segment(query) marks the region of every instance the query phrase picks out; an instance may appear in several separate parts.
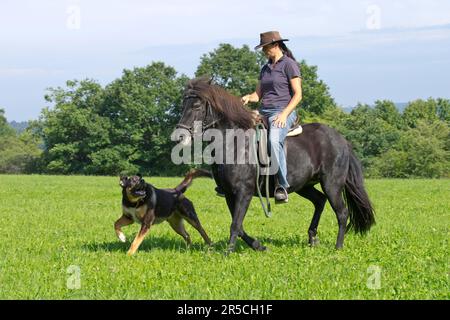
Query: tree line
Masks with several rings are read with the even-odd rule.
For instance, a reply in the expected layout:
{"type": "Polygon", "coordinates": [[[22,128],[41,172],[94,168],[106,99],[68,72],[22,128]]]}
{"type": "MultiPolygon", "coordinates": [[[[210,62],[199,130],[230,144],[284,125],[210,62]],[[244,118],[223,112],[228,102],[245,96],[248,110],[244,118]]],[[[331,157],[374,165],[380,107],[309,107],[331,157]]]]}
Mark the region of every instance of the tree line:
{"type": "MultiPolygon", "coordinates": [[[[84,174],[89,175],[116,175],[122,172],[140,172],[146,175],[179,175],[187,170],[187,166],[175,166],[170,159],[171,150],[175,144],[169,137],[181,115],[182,93],[189,78],[162,62],[154,62],[147,66],[123,71],[122,76],[103,87],[96,80],[90,79],[67,81],[65,87],[49,88],[45,95],[48,106],[42,110],[39,119],[31,121],[27,129],[19,134],[8,125],[2,109],[0,109],[0,173],[84,174]]],[[[409,103],[401,114],[393,102],[385,100],[376,101],[374,106],[359,104],[348,114],[334,102],[328,87],[317,75],[317,66],[308,65],[303,59],[299,63],[302,74],[303,99],[298,108],[301,123],[318,122],[325,123],[335,128],[349,140],[361,161],[367,177],[409,178],[413,177],[450,178],[450,99],[439,99],[417,100],[409,103]]],[[[261,52],[254,52],[247,46],[238,48],[222,43],[218,48],[202,56],[195,75],[209,77],[235,95],[241,96],[254,91],[260,70],[266,60],[261,52]]],[[[259,107],[255,103],[252,108],[259,107]]]]}

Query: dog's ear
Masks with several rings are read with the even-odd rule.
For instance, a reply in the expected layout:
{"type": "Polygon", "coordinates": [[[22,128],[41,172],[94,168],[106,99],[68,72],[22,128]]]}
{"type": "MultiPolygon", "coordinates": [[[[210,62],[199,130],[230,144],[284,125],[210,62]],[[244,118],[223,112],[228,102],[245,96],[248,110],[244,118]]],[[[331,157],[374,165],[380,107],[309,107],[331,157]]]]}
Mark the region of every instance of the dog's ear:
{"type": "Polygon", "coordinates": [[[142,174],[141,173],[137,173],[136,176],[139,176],[137,177],[142,178],[142,174]]]}

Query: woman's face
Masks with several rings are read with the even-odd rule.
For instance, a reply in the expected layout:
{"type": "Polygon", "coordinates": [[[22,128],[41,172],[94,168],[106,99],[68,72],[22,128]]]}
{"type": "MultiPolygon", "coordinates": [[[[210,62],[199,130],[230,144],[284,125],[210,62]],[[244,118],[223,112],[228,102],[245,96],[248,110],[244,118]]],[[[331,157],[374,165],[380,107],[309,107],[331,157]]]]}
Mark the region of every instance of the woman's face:
{"type": "Polygon", "coordinates": [[[262,49],[264,53],[268,59],[275,59],[280,49],[278,43],[272,43],[274,44],[270,44],[263,47],[262,49]]]}

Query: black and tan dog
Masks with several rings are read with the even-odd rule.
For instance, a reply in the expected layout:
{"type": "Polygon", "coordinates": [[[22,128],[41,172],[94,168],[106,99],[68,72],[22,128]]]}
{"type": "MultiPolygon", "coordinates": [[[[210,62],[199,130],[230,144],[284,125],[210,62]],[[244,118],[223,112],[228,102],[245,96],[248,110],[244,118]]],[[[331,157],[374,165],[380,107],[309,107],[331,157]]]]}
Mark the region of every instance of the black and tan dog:
{"type": "Polygon", "coordinates": [[[183,222],[184,219],[195,228],[200,234],[208,245],[212,245],[210,240],[200,223],[192,202],[188,199],[183,194],[191,183],[194,178],[201,177],[212,177],[208,171],[197,169],[189,172],[181,183],[175,189],[158,189],[146,182],[140,175],[129,177],[120,176],[120,185],[122,188],[122,207],[123,215],[114,223],[115,231],[120,241],[126,242],[126,238],[121,228],[136,222],[141,224],[141,228],[128,251],[128,255],[133,255],[137,250],[152,225],[167,221],[174,230],[183,237],[187,244],[191,245],[191,240],[189,235],[185,229],[183,222]]]}

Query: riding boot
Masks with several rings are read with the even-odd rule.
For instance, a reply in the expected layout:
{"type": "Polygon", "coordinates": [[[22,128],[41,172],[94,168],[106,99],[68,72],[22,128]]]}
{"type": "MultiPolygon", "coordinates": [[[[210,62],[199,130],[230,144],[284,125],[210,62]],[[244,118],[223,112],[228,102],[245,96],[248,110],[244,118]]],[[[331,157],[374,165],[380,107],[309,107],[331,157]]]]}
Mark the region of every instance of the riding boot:
{"type": "Polygon", "coordinates": [[[274,194],[275,202],[276,204],[287,203],[288,201],[288,195],[287,191],[283,186],[279,184],[278,178],[279,177],[275,176],[275,185],[274,194]]]}

